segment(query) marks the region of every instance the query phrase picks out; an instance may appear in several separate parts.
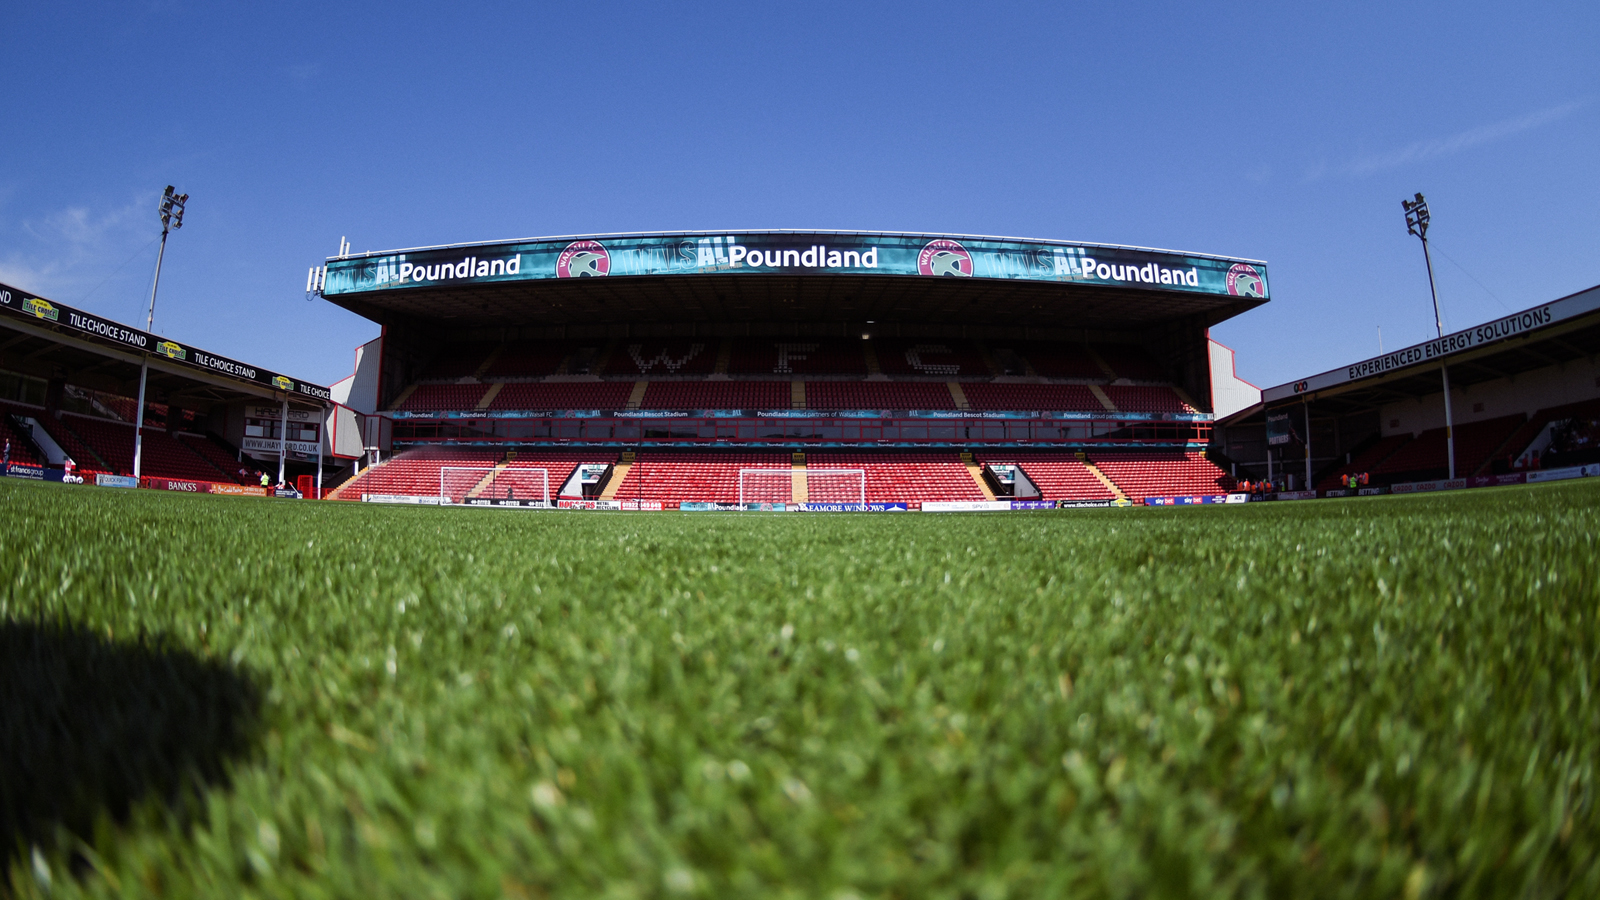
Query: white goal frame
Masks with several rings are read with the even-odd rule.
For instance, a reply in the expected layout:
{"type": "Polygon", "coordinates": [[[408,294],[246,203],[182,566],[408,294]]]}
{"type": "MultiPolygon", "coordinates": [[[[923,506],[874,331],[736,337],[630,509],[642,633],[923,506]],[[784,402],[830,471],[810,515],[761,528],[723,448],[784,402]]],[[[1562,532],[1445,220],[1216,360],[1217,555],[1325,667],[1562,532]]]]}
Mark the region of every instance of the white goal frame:
{"type": "Polygon", "coordinates": [[[792,484],[794,473],[798,471],[804,472],[808,485],[808,502],[841,503],[866,506],[865,491],[866,474],[864,469],[825,468],[811,469],[777,468],[747,468],[739,470],[739,504],[743,506],[753,503],[775,502],[794,503],[792,484]],[[810,496],[810,484],[813,477],[852,475],[857,477],[856,499],[852,501],[843,499],[814,500],[810,496]],[[749,476],[768,478],[782,478],[782,500],[772,499],[768,497],[752,497],[747,490],[747,480],[749,476]]]}
{"type": "Polygon", "coordinates": [[[504,490],[496,490],[496,483],[500,476],[513,475],[517,477],[517,485],[512,487],[513,491],[527,484],[526,478],[537,474],[543,496],[517,496],[515,500],[539,500],[545,507],[550,505],[549,469],[537,467],[470,467],[446,466],[440,468],[439,505],[468,505],[469,501],[481,498],[486,501],[504,500],[504,490]],[[476,497],[468,497],[475,490],[479,491],[476,497]],[[459,501],[453,498],[458,494],[462,497],[459,501]]]}

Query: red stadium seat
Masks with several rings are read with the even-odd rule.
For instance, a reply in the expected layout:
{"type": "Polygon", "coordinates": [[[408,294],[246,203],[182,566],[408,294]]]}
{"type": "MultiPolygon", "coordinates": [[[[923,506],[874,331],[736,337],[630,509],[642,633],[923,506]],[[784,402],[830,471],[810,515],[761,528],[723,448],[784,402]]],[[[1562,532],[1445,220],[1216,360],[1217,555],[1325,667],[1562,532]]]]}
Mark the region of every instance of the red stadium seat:
{"type": "Polygon", "coordinates": [[[1233,490],[1234,480],[1223,470],[1199,452],[1096,452],[1090,460],[1130,498],[1137,500],[1150,497],[1201,495],[1215,495],[1233,490]]]}
{"type": "Polygon", "coordinates": [[[1041,492],[1041,500],[1096,500],[1111,499],[1116,496],[1080,461],[1073,455],[1064,453],[1016,453],[1005,455],[987,455],[983,461],[990,464],[1014,464],[1020,466],[1041,492]]]}

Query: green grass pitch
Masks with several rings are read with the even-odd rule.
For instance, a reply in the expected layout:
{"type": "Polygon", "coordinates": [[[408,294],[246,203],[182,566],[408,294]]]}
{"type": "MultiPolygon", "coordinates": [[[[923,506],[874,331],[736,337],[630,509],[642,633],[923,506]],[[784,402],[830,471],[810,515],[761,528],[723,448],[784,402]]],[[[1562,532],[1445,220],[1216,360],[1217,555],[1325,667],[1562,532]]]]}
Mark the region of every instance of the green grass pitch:
{"type": "MultiPolygon", "coordinates": [[[[1600,895],[1600,841],[1596,813],[1600,480],[1436,495],[1217,508],[882,515],[561,513],[226,499],[2,481],[0,615],[14,648],[0,665],[6,753],[82,789],[76,814],[94,813],[96,784],[156,783],[130,810],[69,824],[37,817],[6,874],[17,895],[218,897],[1368,897],[1600,895]],[[192,724],[218,758],[181,773],[166,739],[192,724]],[[54,718],[26,722],[23,695],[54,718]]],[[[8,798],[26,793],[15,770],[0,773],[8,798]]]]}

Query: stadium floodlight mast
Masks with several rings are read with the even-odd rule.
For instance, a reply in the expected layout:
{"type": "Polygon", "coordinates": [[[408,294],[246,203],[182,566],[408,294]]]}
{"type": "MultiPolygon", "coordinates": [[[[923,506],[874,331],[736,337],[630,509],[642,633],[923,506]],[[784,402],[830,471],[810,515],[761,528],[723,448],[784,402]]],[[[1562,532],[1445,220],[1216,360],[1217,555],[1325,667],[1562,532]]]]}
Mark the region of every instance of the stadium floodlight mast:
{"type": "MultiPolygon", "coordinates": [[[[1427,238],[1427,233],[1431,218],[1428,206],[1423,194],[1418,191],[1413,200],[1402,200],[1402,206],[1405,213],[1408,233],[1419,237],[1423,247],[1435,315],[1437,337],[1442,338],[1442,317],[1440,313],[1427,238]]],[[[1447,365],[1441,361],[1447,446],[1448,478],[1454,480],[1456,476],[1451,398],[1451,392],[1447,365]]]]}
{"type": "MultiPolygon", "coordinates": [[[[147,332],[153,331],[153,314],[166,241],[170,230],[181,228],[186,203],[189,198],[189,194],[176,194],[173,185],[167,185],[159,206],[159,214],[163,227],[151,292],[147,317],[147,332]]],[[[133,478],[138,479],[141,474],[142,452],[142,434],[148,367],[148,352],[142,358],[141,363],[136,416],[135,443],[133,461],[133,478]]]]}

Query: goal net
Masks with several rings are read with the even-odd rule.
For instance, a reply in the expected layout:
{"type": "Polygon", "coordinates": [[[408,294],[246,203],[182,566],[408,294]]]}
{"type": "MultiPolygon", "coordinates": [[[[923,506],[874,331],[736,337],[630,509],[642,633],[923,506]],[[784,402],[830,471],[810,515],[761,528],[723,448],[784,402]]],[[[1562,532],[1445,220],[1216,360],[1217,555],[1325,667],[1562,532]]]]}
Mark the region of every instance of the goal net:
{"type": "Polygon", "coordinates": [[[793,477],[791,468],[765,468],[761,469],[741,469],[739,475],[739,505],[775,503],[787,504],[793,501],[793,477]]]}
{"type": "Polygon", "coordinates": [[[511,467],[498,469],[491,467],[443,467],[440,471],[440,504],[463,504],[475,501],[505,503],[509,501],[520,505],[549,505],[549,472],[545,468],[511,467]]]}
{"type": "Polygon", "coordinates": [[[865,471],[861,469],[806,469],[805,474],[807,489],[807,502],[814,503],[864,506],[866,502],[865,493],[865,471]]]}
{"type": "Polygon", "coordinates": [[[865,472],[861,469],[741,469],[739,499],[741,505],[803,502],[859,506],[865,504],[865,472]],[[796,487],[804,485],[804,493],[797,498],[796,487]]]}

